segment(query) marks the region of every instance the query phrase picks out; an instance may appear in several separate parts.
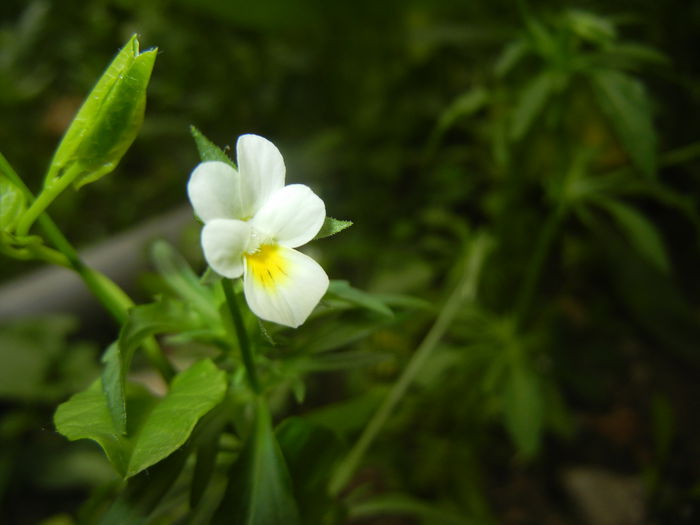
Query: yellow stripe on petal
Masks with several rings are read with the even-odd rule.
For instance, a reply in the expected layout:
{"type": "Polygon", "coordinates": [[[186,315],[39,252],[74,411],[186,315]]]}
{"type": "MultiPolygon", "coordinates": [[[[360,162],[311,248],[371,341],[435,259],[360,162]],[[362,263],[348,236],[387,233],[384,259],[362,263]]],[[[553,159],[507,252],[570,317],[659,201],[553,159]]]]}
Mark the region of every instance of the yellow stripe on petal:
{"type": "Polygon", "coordinates": [[[272,291],[279,286],[285,283],[289,278],[288,263],[283,257],[278,245],[274,244],[261,245],[257,251],[253,253],[246,254],[247,268],[254,280],[268,291],[272,291]]]}

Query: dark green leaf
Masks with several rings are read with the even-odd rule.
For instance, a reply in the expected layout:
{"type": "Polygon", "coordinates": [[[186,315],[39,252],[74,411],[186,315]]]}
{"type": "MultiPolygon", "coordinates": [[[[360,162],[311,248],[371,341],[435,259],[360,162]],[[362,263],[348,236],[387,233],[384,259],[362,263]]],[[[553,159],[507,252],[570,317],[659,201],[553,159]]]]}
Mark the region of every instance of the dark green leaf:
{"type": "Polygon", "coordinates": [[[263,399],[258,397],[254,428],[240,456],[230,471],[229,482],[225,495],[212,522],[215,525],[272,525],[276,524],[295,525],[299,523],[298,509],[293,495],[289,473],[271,426],[271,417],[263,399]]]}
{"type": "Polygon", "coordinates": [[[670,262],[660,234],[654,224],[636,209],[619,201],[602,200],[597,202],[605,208],[612,216],[624,233],[631,245],[636,249],[655,266],[664,273],[668,273],[670,269],[670,262]]]}
{"type": "Polygon", "coordinates": [[[167,395],[159,400],[141,388],[131,387],[126,398],[129,417],[126,437],[117,431],[99,381],[94,383],[88,390],[77,394],[58,407],[54,419],[57,430],[70,440],[91,439],[101,445],[110,461],[123,477],[130,477],[157,463],[178,449],[188,438],[198,420],[222,400],[226,390],[226,375],[209,360],[202,360],[176,376],[167,395]]]}
{"type": "Polygon", "coordinates": [[[555,86],[555,78],[552,73],[546,71],[540,74],[531,81],[524,89],[521,93],[517,104],[513,113],[510,131],[510,138],[517,141],[523,138],[527,133],[536,119],[542,111],[555,86]]]}
{"type": "Polygon", "coordinates": [[[644,86],[637,80],[626,74],[612,70],[598,70],[591,74],[591,80],[598,103],[607,116],[621,143],[629,155],[633,163],[644,175],[651,177],[655,174],[657,161],[656,156],[656,136],[652,120],[651,105],[644,86]]]}
{"type": "Polygon", "coordinates": [[[227,163],[235,169],[236,165],[225,152],[206,137],[194,126],[190,126],[190,130],[195,142],[202,162],[213,161],[219,161],[227,163]]]}
{"type": "Polygon", "coordinates": [[[381,301],[371,294],[358,289],[351,286],[348,281],[338,280],[331,280],[328,290],[329,294],[357,306],[373,311],[388,317],[394,316],[392,310],[381,301]]]}
{"type": "Polygon", "coordinates": [[[521,454],[526,458],[531,458],[536,454],[539,448],[544,419],[542,393],[539,380],[534,371],[522,365],[514,365],[505,386],[504,399],[504,409],[505,425],[521,454]]]}
{"type": "Polygon", "coordinates": [[[336,234],[352,226],[352,221],[348,221],[335,219],[331,217],[326,217],[323,224],[321,228],[317,234],[313,239],[319,239],[331,236],[336,234]]]}
{"type": "Polygon", "coordinates": [[[421,523],[448,525],[475,525],[483,522],[462,516],[452,511],[442,509],[433,504],[420,500],[405,494],[386,494],[377,496],[364,501],[351,503],[349,513],[352,521],[368,519],[374,521],[381,517],[406,516],[417,520],[421,523]]]}

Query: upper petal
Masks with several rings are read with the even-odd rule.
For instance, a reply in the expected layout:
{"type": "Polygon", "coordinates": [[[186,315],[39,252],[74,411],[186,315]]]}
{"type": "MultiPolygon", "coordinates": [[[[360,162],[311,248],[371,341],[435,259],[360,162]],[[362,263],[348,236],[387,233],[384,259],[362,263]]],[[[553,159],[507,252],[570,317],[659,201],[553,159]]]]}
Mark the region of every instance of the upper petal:
{"type": "Polygon", "coordinates": [[[255,214],[269,197],[284,186],[285,174],[285,165],[281,154],[273,143],[262,137],[250,134],[240,136],[236,144],[238,168],[241,175],[241,188],[243,200],[246,204],[246,217],[250,217],[255,214]]]}
{"type": "Polygon", "coordinates": [[[272,237],[280,244],[292,248],[303,245],[313,239],[323,225],[326,213],[324,203],[308,186],[297,184],[284,187],[272,195],[250,221],[254,228],[272,237]]]}
{"type": "Polygon", "coordinates": [[[262,246],[260,253],[246,256],[246,265],[244,277],[244,290],[247,303],[253,312],[260,318],[295,328],[302,324],[308,317],[325,293],[329,284],[329,279],[321,266],[309,257],[293,249],[278,245],[262,246]]]}
{"type": "Polygon", "coordinates": [[[250,226],[245,222],[227,219],[213,219],[205,224],[202,230],[201,240],[204,256],[210,267],[222,276],[230,278],[236,278],[242,276],[244,269],[244,254],[249,244],[251,233],[250,226]]]}
{"type": "Polygon", "coordinates": [[[232,166],[220,161],[207,161],[199,164],[192,172],[187,187],[188,195],[196,214],[205,222],[218,218],[241,219],[245,217],[243,196],[240,188],[241,184],[241,176],[232,166]]]}

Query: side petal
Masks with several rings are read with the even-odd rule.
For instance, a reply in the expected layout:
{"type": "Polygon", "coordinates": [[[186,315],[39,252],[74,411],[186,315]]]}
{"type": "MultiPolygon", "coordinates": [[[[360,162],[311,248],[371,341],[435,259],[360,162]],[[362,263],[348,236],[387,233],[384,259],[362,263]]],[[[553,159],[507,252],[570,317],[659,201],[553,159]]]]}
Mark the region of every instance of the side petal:
{"type": "Polygon", "coordinates": [[[207,161],[199,164],[192,172],[187,187],[188,196],[196,214],[205,222],[215,219],[240,219],[245,217],[241,189],[241,177],[239,173],[226,163],[218,161],[207,161]]]}
{"type": "Polygon", "coordinates": [[[237,156],[238,168],[241,175],[241,188],[243,200],[246,204],[246,218],[254,215],[271,195],[284,186],[285,174],[285,165],[281,154],[273,143],[262,137],[250,133],[239,137],[237,144],[237,156]]]}
{"type": "Polygon", "coordinates": [[[273,194],[256,214],[250,222],[254,228],[274,238],[279,244],[292,248],[303,245],[313,239],[323,225],[326,212],[324,202],[306,185],[294,184],[283,188],[273,194]]]}
{"type": "Polygon", "coordinates": [[[269,245],[262,248],[262,256],[255,254],[246,256],[246,265],[244,277],[244,291],[247,302],[252,311],[260,318],[295,328],[302,324],[308,317],[325,293],[329,284],[329,279],[322,267],[311,258],[293,249],[278,245],[269,245]],[[264,253],[266,248],[271,251],[264,253]]]}
{"type": "Polygon", "coordinates": [[[220,219],[213,219],[204,225],[201,235],[201,242],[205,258],[211,268],[222,276],[229,278],[236,278],[242,276],[244,269],[244,254],[249,242],[251,233],[250,226],[246,223],[238,220],[220,219]]]}

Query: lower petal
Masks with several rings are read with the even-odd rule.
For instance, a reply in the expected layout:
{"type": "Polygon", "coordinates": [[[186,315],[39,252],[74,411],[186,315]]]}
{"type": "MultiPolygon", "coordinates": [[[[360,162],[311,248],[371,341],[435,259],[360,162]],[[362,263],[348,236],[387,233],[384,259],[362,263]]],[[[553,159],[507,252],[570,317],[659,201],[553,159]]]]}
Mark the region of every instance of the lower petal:
{"type": "Polygon", "coordinates": [[[252,311],[260,318],[280,324],[296,328],[305,321],[326,292],[329,282],[327,275],[320,265],[311,258],[293,249],[278,245],[262,245],[257,253],[245,255],[244,289],[247,302],[252,311]]]}

